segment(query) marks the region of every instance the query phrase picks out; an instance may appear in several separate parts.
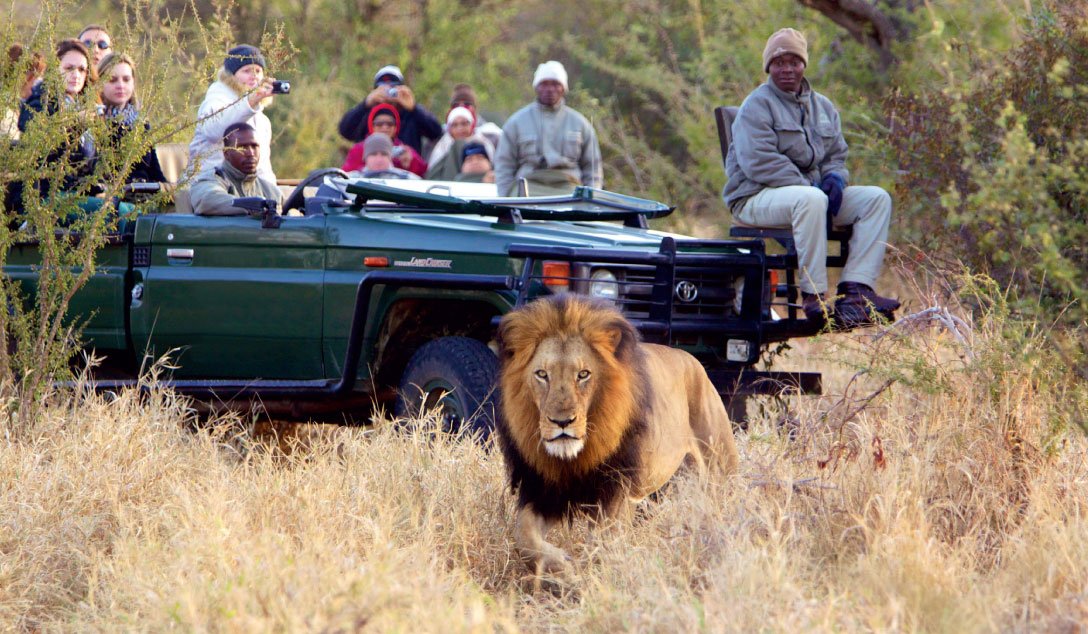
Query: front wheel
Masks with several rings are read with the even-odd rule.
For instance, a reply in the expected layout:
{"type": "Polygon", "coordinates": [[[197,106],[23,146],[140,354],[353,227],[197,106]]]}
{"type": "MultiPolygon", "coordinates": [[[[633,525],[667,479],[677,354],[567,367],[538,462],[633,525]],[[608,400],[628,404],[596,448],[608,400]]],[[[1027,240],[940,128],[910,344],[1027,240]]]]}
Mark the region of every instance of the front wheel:
{"type": "Polygon", "coordinates": [[[394,412],[398,418],[407,419],[407,426],[418,425],[420,420],[436,414],[440,430],[452,434],[467,433],[475,435],[481,440],[487,439],[494,428],[497,404],[496,391],[498,361],[495,355],[485,344],[471,338],[452,336],[431,341],[420,348],[411,358],[400,381],[394,412]]]}

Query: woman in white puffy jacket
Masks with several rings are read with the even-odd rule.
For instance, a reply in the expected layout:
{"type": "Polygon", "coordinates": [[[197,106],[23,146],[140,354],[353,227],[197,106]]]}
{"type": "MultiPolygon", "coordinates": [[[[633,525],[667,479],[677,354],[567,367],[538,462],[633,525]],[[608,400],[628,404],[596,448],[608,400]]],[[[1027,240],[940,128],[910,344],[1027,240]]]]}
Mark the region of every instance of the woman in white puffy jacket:
{"type": "Polygon", "coordinates": [[[261,148],[257,173],[259,177],[276,182],[270,159],[271,123],[263,110],[272,103],[272,86],[274,79],[265,75],[265,59],[257,48],[249,45],[239,45],[229,51],[218,74],[218,80],[210,86],[198,111],[198,120],[189,150],[189,174],[194,175],[200,172],[218,167],[223,161],[222,136],[227,127],[236,123],[247,123],[256,130],[256,138],[261,148]]]}

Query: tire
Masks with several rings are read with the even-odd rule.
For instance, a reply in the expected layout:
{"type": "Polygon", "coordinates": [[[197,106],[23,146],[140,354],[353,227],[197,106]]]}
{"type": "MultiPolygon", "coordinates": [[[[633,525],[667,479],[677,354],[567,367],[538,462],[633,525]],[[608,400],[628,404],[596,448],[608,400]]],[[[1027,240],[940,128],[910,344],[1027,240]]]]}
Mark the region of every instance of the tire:
{"type": "Polygon", "coordinates": [[[407,420],[406,426],[412,427],[421,415],[440,407],[440,430],[452,434],[472,434],[482,441],[487,439],[494,428],[498,401],[497,390],[498,360],[494,353],[482,342],[465,337],[452,336],[431,341],[416,351],[408,363],[400,382],[394,410],[396,417],[407,420]]]}

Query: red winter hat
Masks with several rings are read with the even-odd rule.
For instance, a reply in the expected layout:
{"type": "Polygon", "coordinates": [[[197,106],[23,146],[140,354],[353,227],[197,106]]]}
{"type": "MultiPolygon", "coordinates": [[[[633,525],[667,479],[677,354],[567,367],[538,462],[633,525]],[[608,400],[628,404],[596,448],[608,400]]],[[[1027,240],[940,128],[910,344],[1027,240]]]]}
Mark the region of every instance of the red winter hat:
{"type": "Polygon", "coordinates": [[[368,134],[374,134],[373,122],[377,115],[383,113],[390,113],[394,119],[396,128],[393,136],[399,135],[399,130],[401,123],[399,113],[396,107],[386,103],[375,105],[370,112],[367,121],[367,126],[368,134]]]}

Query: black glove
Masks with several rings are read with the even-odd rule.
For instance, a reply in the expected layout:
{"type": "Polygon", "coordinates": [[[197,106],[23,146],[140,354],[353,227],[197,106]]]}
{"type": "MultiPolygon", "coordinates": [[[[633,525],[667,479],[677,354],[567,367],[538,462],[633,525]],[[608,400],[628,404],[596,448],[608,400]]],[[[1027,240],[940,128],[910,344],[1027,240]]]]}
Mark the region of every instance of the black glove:
{"type": "Polygon", "coordinates": [[[839,175],[835,173],[829,173],[822,178],[819,187],[828,197],[828,212],[830,216],[836,216],[840,210],[843,199],[843,192],[846,185],[844,179],[839,175]]]}

